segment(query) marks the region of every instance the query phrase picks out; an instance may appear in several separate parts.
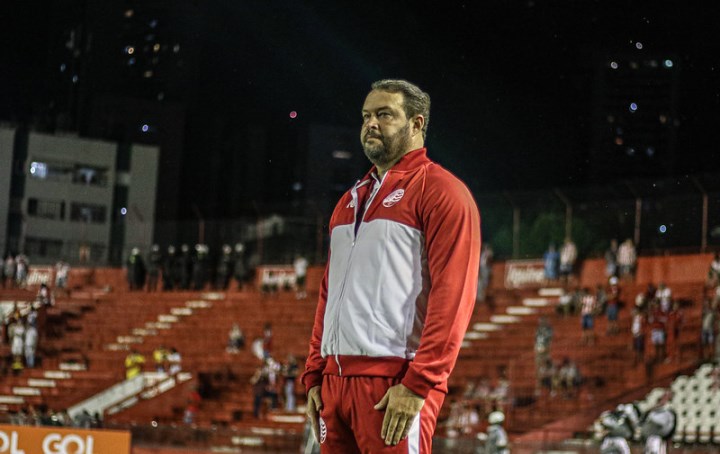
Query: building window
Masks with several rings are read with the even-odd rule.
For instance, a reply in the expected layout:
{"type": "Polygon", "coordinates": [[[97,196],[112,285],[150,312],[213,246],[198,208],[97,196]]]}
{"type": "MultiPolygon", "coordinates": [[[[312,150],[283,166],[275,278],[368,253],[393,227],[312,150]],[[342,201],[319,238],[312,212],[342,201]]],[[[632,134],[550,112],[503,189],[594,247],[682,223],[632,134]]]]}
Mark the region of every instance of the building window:
{"type": "Polygon", "coordinates": [[[25,249],[30,256],[35,257],[56,257],[61,256],[63,244],[62,240],[42,238],[26,237],[25,242],[25,249]]]}
{"type": "Polygon", "coordinates": [[[107,186],[108,178],[108,169],[82,165],[76,165],[74,169],[73,178],[73,183],[86,185],[101,186],[107,186]]]}
{"type": "Polygon", "coordinates": [[[65,182],[71,182],[75,184],[98,186],[105,187],[108,183],[108,169],[82,164],[75,164],[35,160],[30,163],[29,173],[31,178],[42,180],[47,180],[65,182]]]}
{"type": "Polygon", "coordinates": [[[29,198],[27,211],[30,216],[43,218],[46,219],[63,220],[65,216],[65,201],[47,200],[42,200],[34,198],[29,198]]]}
{"type": "Polygon", "coordinates": [[[31,179],[32,178],[43,180],[62,181],[71,181],[73,170],[70,164],[52,162],[42,161],[31,161],[29,171],[31,179]]]}
{"type": "Polygon", "coordinates": [[[83,203],[71,203],[71,207],[70,220],[73,221],[89,223],[105,223],[106,219],[106,206],[83,203]]]}

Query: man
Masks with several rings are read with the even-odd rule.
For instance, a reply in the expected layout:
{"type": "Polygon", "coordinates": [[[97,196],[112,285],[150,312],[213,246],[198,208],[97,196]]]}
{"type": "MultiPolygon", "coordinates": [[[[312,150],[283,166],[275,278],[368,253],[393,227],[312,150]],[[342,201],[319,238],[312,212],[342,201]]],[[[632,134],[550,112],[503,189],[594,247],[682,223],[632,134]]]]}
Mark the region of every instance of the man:
{"type": "Polygon", "coordinates": [[[331,236],[329,259],[323,279],[303,382],[308,393],[308,414],[324,453],[383,452],[431,452],[431,440],[439,411],[447,391],[447,381],[455,363],[474,306],[480,255],[480,218],[472,196],[461,181],[427,158],[424,143],[429,117],[430,97],[414,85],[402,80],[385,80],[374,83],[362,109],[363,122],[360,137],[366,156],[375,166],[339,200],[329,224],[331,236]]]}
{"type": "Polygon", "coordinates": [[[485,447],[485,452],[489,454],[509,454],[510,452],[508,445],[508,436],[502,425],[505,419],[504,413],[500,411],[494,411],[488,415],[488,421],[489,425],[487,431],[487,439],[485,447]]]}

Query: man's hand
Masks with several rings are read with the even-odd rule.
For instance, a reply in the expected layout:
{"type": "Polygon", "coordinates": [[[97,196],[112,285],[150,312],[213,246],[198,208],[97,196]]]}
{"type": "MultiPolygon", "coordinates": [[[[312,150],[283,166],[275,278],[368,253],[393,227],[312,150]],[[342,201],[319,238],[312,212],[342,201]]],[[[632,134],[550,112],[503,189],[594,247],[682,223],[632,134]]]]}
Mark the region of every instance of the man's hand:
{"type": "Polygon", "coordinates": [[[385,395],[374,407],[377,410],[386,410],[381,431],[381,436],[387,445],[397,445],[402,439],[406,438],[410,429],[414,419],[423,407],[424,403],[424,399],[410,390],[402,384],[398,384],[389,388],[385,395]]]}
{"type": "Polygon", "coordinates": [[[319,425],[319,414],[323,406],[321,396],[321,386],[315,386],[308,391],[307,398],[306,414],[310,420],[314,436],[318,443],[320,442],[319,425]]]}

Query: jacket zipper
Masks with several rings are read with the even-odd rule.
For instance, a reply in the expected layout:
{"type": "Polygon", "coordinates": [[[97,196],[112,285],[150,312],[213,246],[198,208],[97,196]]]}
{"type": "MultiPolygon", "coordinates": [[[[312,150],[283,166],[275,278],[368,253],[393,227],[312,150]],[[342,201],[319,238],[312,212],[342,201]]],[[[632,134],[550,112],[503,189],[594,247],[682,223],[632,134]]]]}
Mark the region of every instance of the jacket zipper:
{"type": "MultiPolygon", "coordinates": [[[[357,215],[359,206],[357,194],[357,189],[365,184],[358,181],[351,191],[353,201],[355,202],[353,224],[353,239],[347,261],[340,294],[337,302],[341,304],[344,298],[345,291],[348,272],[360,227],[370,206],[383,183],[384,179],[380,180],[379,184],[375,190],[377,180],[373,176],[372,179],[373,185],[370,196],[366,202],[361,219],[356,232],[354,227],[357,223],[357,215]]],[[[342,376],[342,367],[339,360],[339,353],[335,353],[335,360],[338,367],[339,376],[342,376]]],[[[340,316],[340,308],[336,309],[335,326],[336,333],[338,329],[340,316]]],[[[339,351],[339,341],[336,334],[336,351],[339,351]]]]}

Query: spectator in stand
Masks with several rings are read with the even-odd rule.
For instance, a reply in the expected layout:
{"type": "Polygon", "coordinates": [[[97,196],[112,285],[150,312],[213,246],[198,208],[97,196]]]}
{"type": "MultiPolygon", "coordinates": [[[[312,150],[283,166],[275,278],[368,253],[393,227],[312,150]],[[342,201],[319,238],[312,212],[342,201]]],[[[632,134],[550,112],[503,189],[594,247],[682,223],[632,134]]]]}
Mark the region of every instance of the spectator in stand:
{"type": "Polygon", "coordinates": [[[271,357],[273,340],[272,324],[270,322],[266,322],[263,329],[263,338],[262,342],[263,352],[263,357],[267,358],[271,357]]]}
{"type": "Polygon", "coordinates": [[[174,375],[182,370],[181,364],[182,360],[181,354],[173,347],[172,347],[169,352],[167,356],[168,370],[169,375],[174,375]]]}
{"type": "Polygon", "coordinates": [[[195,244],[195,255],[192,261],[192,269],[193,289],[197,291],[204,289],[208,279],[208,272],[209,250],[208,246],[204,244],[195,244]]]}
{"type": "Polygon", "coordinates": [[[646,309],[648,309],[649,308],[651,303],[655,300],[655,297],[657,292],[657,288],[651,281],[647,286],[645,294],[645,299],[646,309]]]}
{"type": "Polygon", "coordinates": [[[175,283],[179,284],[179,288],[183,290],[187,290],[190,288],[192,267],[192,258],[188,244],[181,244],[181,254],[179,258],[176,262],[175,273],[175,283]]]}
{"type": "Polygon", "coordinates": [[[535,339],[535,359],[536,371],[539,371],[540,367],[546,362],[549,357],[551,344],[553,337],[553,329],[546,315],[539,318],[539,324],[536,330],[535,339]]]}
{"type": "Polygon", "coordinates": [[[162,270],[163,291],[171,291],[179,285],[179,281],[176,280],[177,276],[176,273],[177,259],[175,246],[171,245],[167,249],[167,253],[164,259],[162,270]]]}
{"type": "Polygon", "coordinates": [[[229,333],[227,352],[235,354],[245,347],[245,338],[242,330],[237,323],[233,323],[232,327],[229,333]]]}
{"type": "Polygon", "coordinates": [[[491,397],[492,393],[492,388],[490,380],[486,376],[482,376],[475,387],[472,399],[480,402],[484,413],[488,413],[491,409],[492,405],[492,401],[491,397]]]}
{"type": "MultiPolygon", "coordinates": [[[[17,319],[17,321],[12,324],[9,330],[9,333],[11,341],[11,353],[13,357],[13,364],[20,364],[20,370],[22,370],[22,359],[24,355],[24,348],[26,327],[23,319],[17,319]]],[[[14,371],[18,369],[13,366],[14,371]]]]}
{"type": "Polygon", "coordinates": [[[574,361],[571,360],[567,357],[565,357],[559,370],[558,373],[559,382],[561,387],[564,391],[566,398],[576,397],[581,380],[578,368],[574,361]]]}
{"type": "Polygon", "coordinates": [[[678,362],[680,359],[680,343],[679,339],[681,330],[684,324],[684,313],[678,301],[674,302],[670,311],[668,314],[668,331],[671,335],[668,339],[668,345],[667,350],[669,359],[675,358],[678,362]]]}
{"type": "Polygon", "coordinates": [[[55,268],[55,289],[63,293],[67,296],[68,294],[67,284],[70,270],[70,265],[66,262],[61,260],[56,263],[55,268]]]}
{"type": "Polygon", "coordinates": [[[295,391],[297,378],[299,374],[299,367],[295,358],[292,354],[288,354],[286,361],[282,368],[282,374],[284,378],[285,411],[294,412],[296,405],[295,391]]]}
{"type": "Polygon", "coordinates": [[[665,282],[661,282],[658,288],[656,293],[655,298],[660,303],[660,307],[663,312],[669,313],[671,308],[672,302],[672,292],[670,288],[666,286],[665,282]]]}
{"type": "Polygon", "coordinates": [[[128,285],[131,291],[140,290],[144,287],[146,276],[146,269],[144,261],[141,255],[138,247],[131,249],[131,253],[126,262],[127,276],[128,285]]]}
{"type": "Polygon", "coordinates": [[[295,258],[293,265],[295,274],[296,299],[303,299],[307,298],[306,285],[306,278],[308,265],[308,261],[303,256],[299,255],[295,258]]]}
{"type": "Polygon", "coordinates": [[[24,338],[24,349],[25,361],[26,367],[30,368],[34,368],[35,366],[36,351],[38,343],[38,333],[37,329],[35,325],[27,322],[24,338]]]}
{"type": "Polygon", "coordinates": [[[557,307],[557,311],[562,314],[563,318],[567,317],[573,310],[572,299],[573,301],[573,295],[565,289],[563,287],[562,292],[559,298],[559,302],[557,307]]]}
{"type": "Polygon", "coordinates": [[[609,249],[607,249],[604,255],[605,260],[606,264],[605,272],[608,279],[618,276],[618,265],[617,261],[618,257],[618,244],[616,239],[612,239],[610,245],[609,249]]]}
{"type": "Polygon", "coordinates": [[[126,379],[132,379],[140,374],[145,363],[145,357],[136,350],[132,349],[130,353],[126,356],[125,361],[126,375],[126,379]]]}
{"type": "Polygon", "coordinates": [[[276,275],[276,272],[270,270],[267,272],[267,276],[263,276],[261,287],[261,291],[263,295],[268,295],[272,296],[277,294],[279,287],[279,276],[276,275]]]}
{"type": "Polygon", "coordinates": [[[564,282],[569,282],[571,276],[578,256],[577,249],[575,244],[568,236],[565,241],[560,251],[560,275],[564,282]]]}
{"type": "Polygon", "coordinates": [[[648,321],[651,331],[651,342],[654,346],[655,352],[654,362],[657,363],[663,361],[666,356],[666,344],[667,336],[666,332],[667,324],[667,313],[663,311],[658,301],[652,301],[650,308],[648,321]]]}
{"type": "Polygon", "coordinates": [[[224,244],[222,247],[222,254],[218,261],[216,272],[215,287],[216,290],[227,290],[234,265],[234,259],[232,255],[232,247],[228,244],[224,244]]]}
{"type": "Polygon", "coordinates": [[[710,265],[708,273],[708,287],[720,286],[720,252],[716,252],[713,260],[710,265]]]}
{"type": "Polygon", "coordinates": [[[539,396],[543,387],[552,393],[556,387],[556,384],[554,389],[555,378],[557,374],[557,370],[551,358],[549,356],[545,362],[537,371],[536,380],[536,389],[535,394],[539,396]]]}
{"type": "Polygon", "coordinates": [[[234,277],[237,282],[238,288],[240,291],[244,288],[247,283],[248,275],[248,270],[245,261],[245,249],[243,243],[236,243],[235,248],[235,252],[233,274],[234,277]]]}
{"type": "Polygon", "coordinates": [[[617,278],[611,278],[611,282],[615,281],[615,283],[611,285],[609,295],[606,302],[606,314],[608,321],[607,335],[615,335],[619,333],[618,322],[617,323],[621,303],[620,298],[620,291],[619,286],[616,285],[617,278]]]}
{"type": "Polygon", "coordinates": [[[183,423],[190,425],[195,422],[195,418],[201,406],[202,398],[198,390],[197,386],[194,386],[189,394],[186,407],[183,418],[183,423]]]}
{"type": "Polygon", "coordinates": [[[167,349],[162,345],[158,346],[153,352],[153,360],[155,364],[155,368],[157,372],[166,372],[168,368],[167,367],[167,358],[169,353],[167,349]]]}
{"type": "Polygon", "coordinates": [[[489,425],[487,431],[487,439],[484,453],[490,454],[509,454],[510,452],[508,445],[508,437],[506,432],[502,425],[505,420],[504,414],[500,411],[496,411],[489,414],[488,419],[489,425]]]}
{"type": "Polygon", "coordinates": [[[44,307],[52,306],[55,304],[53,295],[51,291],[47,285],[43,282],[40,287],[37,294],[36,299],[37,303],[44,307]]]}
{"type": "Polygon", "coordinates": [[[147,285],[147,289],[149,292],[153,292],[157,291],[159,277],[163,266],[163,259],[159,244],[153,244],[150,252],[148,256],[147,285]]]}
{"type": "Polygon", "coordinates": [[[634,363],[635,365],[644,361],[645,339],[646,320],[642,310],[637,307],[632,310],[631,331],[633,342],[633,348],[635,355],[634,363]]]}
{"type": "Polygon", "coordinates": [[[551,281],[555,281],[559,278],[559,273],[558,269],[560,256],[556,249],[555,245],[552,242],[543,256],[544,266],[544,276],[546,280],[551,281]]]}
{"type": "Polygon", "coordinates": [[[480,261],[480,268],[479,275],[477,301],[480,302],[484,302],[486,298],[492,272],[493,250],[491,245],[488,243],[484,243],[481,248],[480,261]]]}
{"type": "Polygon", "coordinates": [[[263,399],[267,398],[271,398],[271,409],[277,408],[278,404],[277,375],[279,367],[275,361],[271,358],[265,358],[263,366],[257,369],[251,380],[253,387],[254,399],[253,414],[256,419],[260,418],[260,412],[263,399]]]}
{"type": "Polygon", "coordinates": [[[634,275],[637,257],[635,247],[631,239],[627,238],[618,248],[617,261],[619,269],[619,274],[622,279],[632,279],[634,275]]]}
{"type": "Polygon", "coordinates": [[[606,312],[608,300],[608,295],[605,286],[601,284],[597,284],[595,290],[595,294],[598,313],[606,312]]]}
{"type": "Polygon", "coordinates": [[[588,288],[584,288],[581,304],[581,315],[582,337],[582,341],[583,345],[591,345],[595,343],[594,326],[594,317],[597,311],[596,297],[590,292],[588,288]]]}
{"type": "Polygon", "coordinates": [[[701,319],[701,348],[700,355],[702,360],[712,359],[713,355],[713,348],[715,341],[715,327],[717,315],[716,306],[710,301],[706,299],[703,303],[701,319]]]}
{"type": "Polygon", "coordinates": [[[29,270],[29,261],[27,257],[23,254],[18,254],[16,257],[16,283],[17,287],[21,288],[25,288],[27,282],[27,278],[29,270]]]}
{"type": "Polygon", "coordinates": [[[5,259],[3,265],[3,288],[15,288],[16,263],[14,256],[12,254],[8,254],[5,259]]]}

